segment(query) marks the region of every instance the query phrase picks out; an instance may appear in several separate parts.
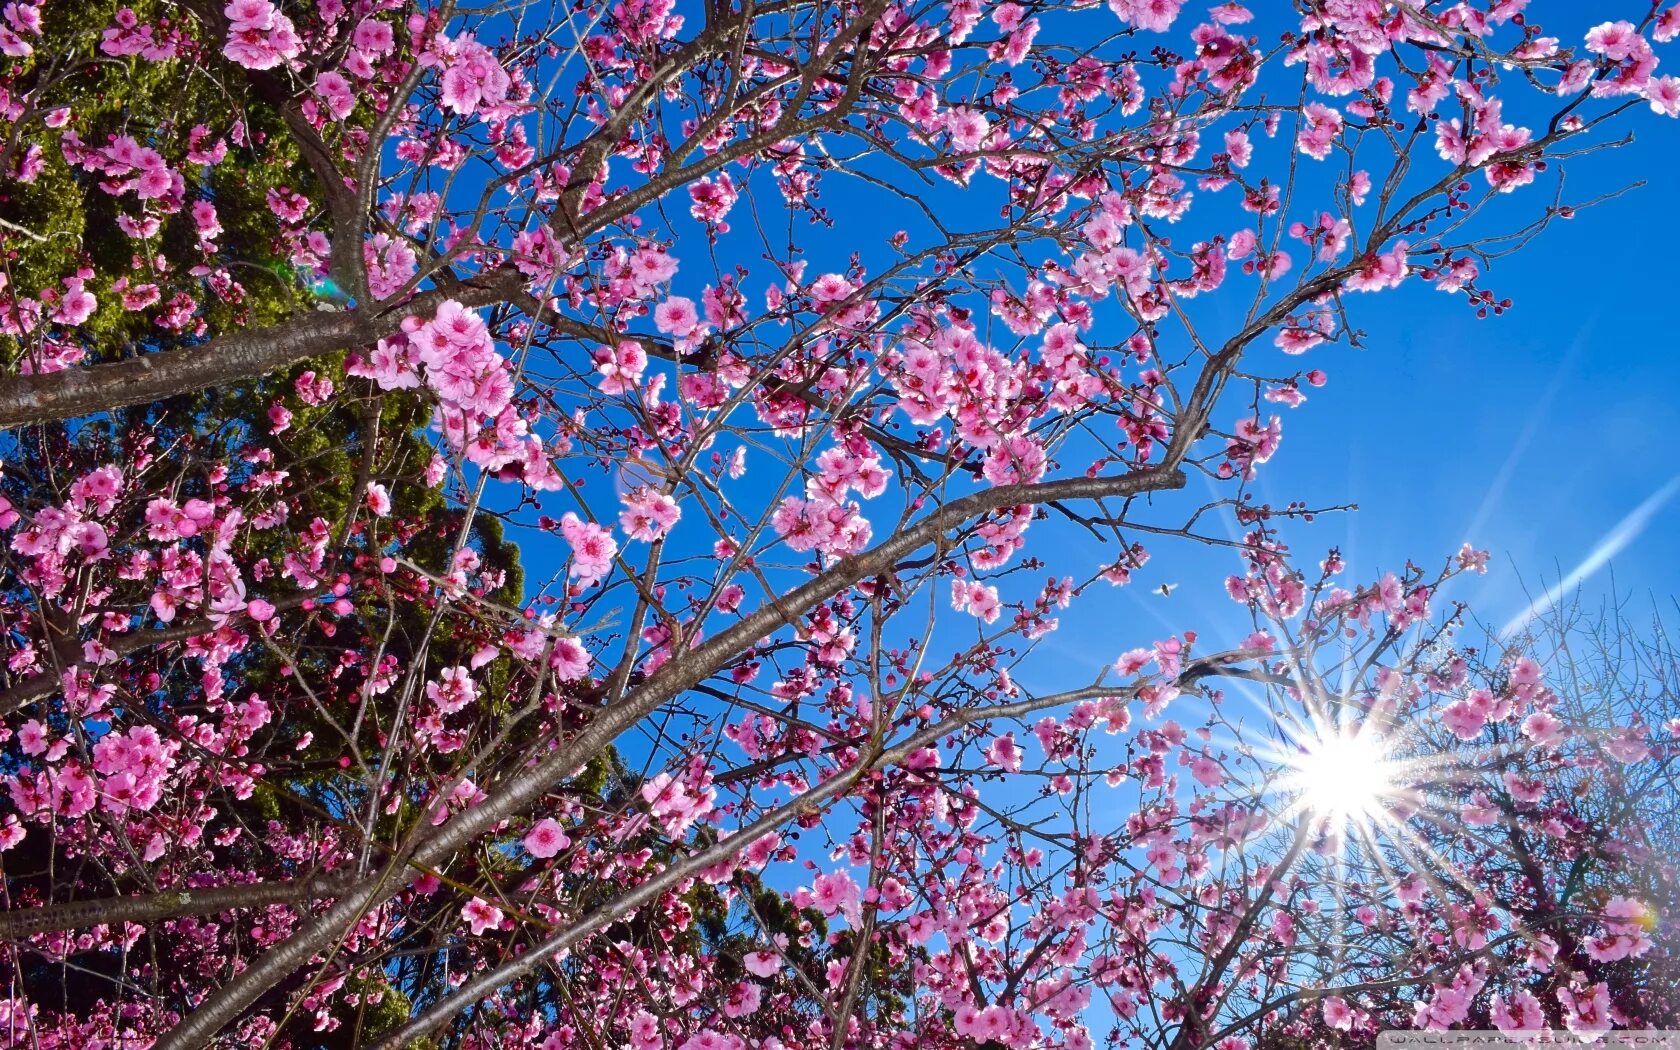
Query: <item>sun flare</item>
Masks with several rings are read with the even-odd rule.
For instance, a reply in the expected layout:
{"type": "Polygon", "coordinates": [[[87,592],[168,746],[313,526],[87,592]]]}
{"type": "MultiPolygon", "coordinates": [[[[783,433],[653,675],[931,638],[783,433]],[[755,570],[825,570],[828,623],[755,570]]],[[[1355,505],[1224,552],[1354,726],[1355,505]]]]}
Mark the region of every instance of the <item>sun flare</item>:
{"type": "Polygon", "coordinates": [[[1304,742],[1301,752],[1293,761],[1287,787],[1295,793],[1298,807],[1335,825],[1370,823],[1401,790],[1396,778],[1399,769],[1380,735],[1352,728],[1326,727],[1312,739],[1304,742]]]}

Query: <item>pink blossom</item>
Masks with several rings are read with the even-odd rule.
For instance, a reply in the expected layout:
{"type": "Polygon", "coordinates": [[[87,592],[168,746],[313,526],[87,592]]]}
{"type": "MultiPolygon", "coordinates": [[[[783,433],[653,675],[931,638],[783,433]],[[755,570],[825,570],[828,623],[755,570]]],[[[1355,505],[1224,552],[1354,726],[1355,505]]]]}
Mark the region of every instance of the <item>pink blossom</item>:
{"type": "Polygon", "coordinates": [[[1043,447],[1031,439],[1023,436],[1016,436],[1008,439],[986,457],[982,469],[983,476],[994,485],[1031,483],[1042,479],[1046,471],[1048,460],[1043,447]]]}
{"type": "Polygon", "coordinates": [[[677,1050],[744,1050],[746,1044],[738,1037],[721,1033],[708,1028],[696,1033],[680,1044],[677,1050]]]}
{"type": "Polygon", "coordinates": [[[1147,664],[1153,660],[1153,653],[1146,649],[1132,649],[1121,656],[1116,662],[1114,666],[1116,673],[1123,677],[1129,677],[1138,674],[1147,664]]]}
{"type": "Polygon", "coordinates": [[[1598,962],[1611,962],[1644,956],[1654,945],[1645,933],[1647,926],[1655,926],[1651,909],[1640,901],[1624,896],[1612,898],[1603,908],[1605,932],[1586,941],[1585,949],[1589,957],[1598,962]]]}
{"type": "Polygon", "coordinates": [[[1644,93],[1653,111],[1659,114],[1670,117],[1680,117],[1680,77],[1665,76],[1658,78],[1652,78],[1645,88],[1644,93]]]}
{"type": "Polygon", "coordinates": [[[477,685],[471,680],[469,668],[463,666],[454,666],[440,670],[437,681],[426,684],[427,696],[436,703],[441,713],[449,714],[460,710],[478,700],[477,685]]]}
{"type": "Polygon", "coordinates": [[[781,957],[777,952],[760,950],[746,953],[743,957],[743,966],[749,973],[761,978],[768,978],[774,976],[781,968],[781,957]]]}
{"type": "Polygon", "coordinates": [[[1145,30],[1164,32],[1169,29],[1183,4],[1183,0],[1108,0],[1108,7],[1121,21],[1145,30]]]}
{"type": "Polygon", "coordinates": [[[1541,1030],[1547,1025],[1542,1005],[1529,991],[1519,989],[1513,992],[1496,994],[1491,1001],[1490,1014],[1496,1028],[1504,1032],[1529,1032],[1541,1030]]]}
{"type": "Polygon", "coordinates": [[[996,587],[975,582],[957,580],[952,583],[952,607],[958,611],[970,613],[988,623],[995,622],[999,617],[1001,610],[1001,604],[996,587]]]}
{"type": "Polygon", "coordinates": [[[1233,167],[1240,169],[1246,168],[1252,159],[1253,149],[1248,133],[1241,129],[1235,129],[1224,133],[1224,145],[1233,167]]]}
{"type": "Polygon", "coordinates": [[[1624,21],[1602,23],[1592,28],[1586,35],[1587,51],[1599,54],[1612,61],[1620,62],[1634,55],[1643,43],[1633,23],[1624,21]]]}
{"type": "Polygon", "coordinates": [[[633,287],[638,294],[649,294],[660,284],[670,281],[677,274],[678,260],[660,247],[653,245],[642,245],[628,259],[633,287]]]}
{"type": "Polygon", "coordinates": [[[359,50],[375,55],[388,53],[394,49],[394,37],[389,25],[374,18],[368,17],[359,22],[351,35],[351,42],[359,50]]]}
{"type": "Polygon", "coordinates": [[[500,909],[478,897],[474,897],[463,906],[461,914],[475,936],[481,936],[488,930],[499,928],[504,917],[500,909]]]}
{"type": "Polygon", "coordinates": [[[825,499],[806,500],[788,496],[772,513],[771,525],[793,551],[816,550],[839,556],[860,550],[868,544],[871,536],[871,525],[859,514],[856,503],[837,504],[825,499]]]}
{"type": "Polygon", "coordinates": [[[269,0],[232,0],[222,11],[230,22],[230,28],[237,30],[249,29],[266,30],[272,27],[277,14],[269,0]]]}
{"type": "Polygon", "coordinates": [[[1608,985],[1601,980],[1582,990],[1566,986],[1558,989],[1557,998],[1563,1009],[1564,1022],[1569,1031],[1584,1034],[1594,1034],[1607,1031],[1612,1027],[1608,985]]]}
{"type": "Polygon", "coordinates": [[[985,115],[977,110],[959,106],[954,108],[946,118],[946,126],[951,135],[953,149],[957,152],[969,152],[978,148],[990,131],[990,125],[985,115]]]}
{"type": "Polygon", "coordinates": [[[505,101],[512,81],[490,50],[466,35],[449,45],[441,81],[441,101],[446,108],[464,116],[470,116],[484,109],[493,109],[505,101]]]}
{"type": "Polygon", "coordinates": [[[655,307],[654,316],[655,325],[660,332],[680,337],[689,335],[699,325],[699,316],[694,303],[691,299],[679,296],[671,296],[655,307]]]}
{"type": "Polygon", "coordinates": [[[847,870],[839,870],[829,874],[819,875],[814,880],[811,892],[813,905],[825,915],[843,914],[855,924],[861,916],[861,891],[847,870]]]}
{"type": "Polygon", "coordinates": [[[1522,733],[1535,744],[1542,747],[1551,746],[1562,740],[1565,734],[1562,722],[1548,712],[1537,711],[1527,717],[1522,724],[1522,733]]]}
{"type": "Polygon", "coordinates": [[[718,233],[728,233],[730,228],[724,221],[738,199],[738,191],[734,182],[726,172],[716,177],[699,179],[689,185],[688,190],[691,201],[690,213],[695,219],[715,226],[718,233]]]}
{"type": "Polygon", "coordinates": [[[301,49],[302,44],[290,19],[276,10],[270,0],[234,0],[223,9],[230,23],[223,49],[224,56],[249,69],[260,70],[270,69],[296,56],[301,49]]]}
{"type": "Polygon", "coordinates": [[[377,299],[386,299],[398,294],[417,270],[417,256],[407,241],[380,231],[363,244],[363,256],[368,268],[369,291],[377,299]]]}
{"type": "Polygon", "coordinates": [[[561,638],[556,640],[551,657],[551,663],[556,679],[562,682],[578,681],[587,675],[592,664],[592,659],[580,640],[576,638],[561,638]]]}
{"type": "Polygon", "coordinates": [[[532,826],[522,841],[524,848],[533,856],[544,859],[552,858],[571,845],[571,841],[560,824],[551,818],[544,818],[532,826]]]}
{"type": "Polygon", "coordinates": [[[1192,777],[1199,783],[1206,787],[1212,788],[1217,787],[1224,783],[1225,777],[1223,770],[1218,762],[1207,754],[1203,753],[1192,761],[1190,767],[1192,777]]]}
{"type": "Polygon", "coordinates": [[[1662,11],[1653,25],[1652,36],[1657,42],[1664,43],[1670,42],[1680,35],[1680,5],[1672,5],[1662,11]]]}
{"type": "Polygon", "coordinates": [[[1324,999],[1321,1009],[1324,1022],[1330,1028],[1342,1031],[1349,1031],[1353,1023],[1353,1012],[1345,1000],[1336,996],[1331,996],[1324,999]]]}
{"type": "Polygon", "coordinates": [[[620,526],[630,538],[650,542],[661,539],[680,518],[680,509],[672,496],[642,485],[624,499],[624,508],[620,515],[620,526]]]}
{"type": "Polygon", "coordinates": [[[18,730],[17,737],[21,749],[25,755],[36,756],[45,753],[49,742],[45,729],[38,720],[29,720],[18,730]]]}
{"type": "Polygon", "coordinates": [[[1486,723],[1486,711],[1464,700],[1460,700],[1447,705],[1442,712],[1442,721],[1459,739],[1470,740],[1480,735],[1486,723]]]}
{"type": "Polygon", "coordinates": [[[1370,258],[1357,273],[1347,280],[1348,290],[1365,292],[1378,291],[1399,286],[1409,271],[1407,260],[1408,244],[1402,241],[1396,243],[1389,251],[1370,258]]]}
{"type": "Polygon", "coordinates": [[[648,361],[647,355],[640,342],[633,340],[623,340],[613,348],[598,348],[594,354],[596,369],[603,377],[600,383],[600,390],[606,394],[623,394],[634,391],[641,380],[648,361]]]}
{"type": "Polygon", "coordinates": [[[1343,127],[1343,120],[1340,113],[1331,107],[1316,102],[1307,104],[1302,111],[1302,126],[1296,142],[1303,154],[1323,161],[1328,155],[1333,142],[1343,127]]]}
{"type": "Polygon", "coordinates": [[[314,88],[316,94],[327,106],[334,119],[341,120],[348,116],[355,106],[355,92],[350,83],[342,74],[335,71],[325,71],[317,77],[314,88]]]}
{"type": "Polygon", "coordinates": [[[53,317],[55,322],[66,325],[80,325],[90,317],[97,307],[97,298],[85,289],[83,278],[69,278],[64,282],[66,291],[53,317]]]}
{"type": "Polygon", "coordinates": [[[986,749],[985,754],[989,763],[1007,772],[1014,773],[1019,772],[1022,767],[1023,753],[1015,741],[1011,732],[993,739],[986,749]]]}
{"type": "Polygon", "coordinates": [[[740,981],[733,985],[723,1003],[723,1012],[726,1017],[736,1018],[753,1015],[760,1007],[762,999],[762,989],[756,982],[740,981]]]}
{"type": "Polygon", "coordinates": [[[576,577],[581,586],[592,586],[611,572],[618,547],[609,530],[595,523],[583,521],[574,513],[568,512],[561,518],[560,529],[572,552],[571,574],[576,577]]]}
{"type": "Polygon", "coordinates": [[[204,242],[212,241],[223,231],[214,203],[200,200],[192,203],[191,212],[199,239],[204,242]]]}
{"type": "Polygon", "coordinates": [[[684,781],[673,778],[670,774],[661,772],[641,786],[641,795],[648,804],[653,817],[661,822],[668,833],[674,836],[681,836],[697,821],[709,813],[716,791],[708,785],[695,789],[684,781]]]}

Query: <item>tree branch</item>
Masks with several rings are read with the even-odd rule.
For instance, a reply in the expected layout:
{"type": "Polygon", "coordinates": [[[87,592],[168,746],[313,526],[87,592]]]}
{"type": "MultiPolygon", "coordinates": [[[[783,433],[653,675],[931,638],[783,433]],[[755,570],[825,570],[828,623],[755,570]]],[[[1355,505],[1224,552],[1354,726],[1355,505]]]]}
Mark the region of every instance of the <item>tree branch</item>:
{"type": "Polygon", "coordinates": [[[97,925],[150,922],[187,915],[213,914],[277,904],[296,904],[319,898],[336,897],[353,887],[360,878],[354,871],[326,873],[301,879],[198,888],[175,889],[152,894],[99,898],[0,912],[0,940],[15,941],[42,932],[81,929],[97,925]]]}
{"type": "Polygon", "coordinates": [[[152,401],[261,376],[309,358],[373,342],[398,331],[404,316],[432,312],[445,299],[456,299],[469,308],[506,300],[511,272],[494,272],[448,288],[430,290],[380,313],[371,307],[333,312],[312,312],[264,329],[240,331],[197,345],[131,357],[125,360],[43,374],[12,377],[0,383],[0,429],[64,419],[152,401]]]}

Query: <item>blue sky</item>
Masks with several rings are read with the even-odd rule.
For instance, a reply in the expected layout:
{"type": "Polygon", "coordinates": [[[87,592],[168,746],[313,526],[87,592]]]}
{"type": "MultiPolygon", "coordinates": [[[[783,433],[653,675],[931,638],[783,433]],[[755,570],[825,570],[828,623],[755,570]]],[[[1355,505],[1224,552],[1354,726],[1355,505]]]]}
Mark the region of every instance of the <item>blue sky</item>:
{"type": "MultiPolygon", "coordinates": [[[[1680,131],[1672,123],[1640,119],[1634,144],[1585,159],[1570,172],[1569,198],[1587,199],[1641,178],[1647,184],[1551,227],[1523,252],[1497,263],[1487,283],[1515,303],[1505,316],[1480,320],[1461,301],[1418,283],[1359,302],[1365,350],[1330,345],[1311,352],[1331,381],[1301,408],[1285,413],[1283,450],[1263,469],[1257,491],[1262,502],[1358,503],[1359,510],[1288,527],[1287,535],[1303,559],[1340,545],[1355,580],[1402,567],[1408,557],[1431,568],[1467,540],[1493,553],[1487,577],[1461,582],[1453,592],[1487,621],[1502,625],[1527,608],[1524,584],[1536,595],[1621,535],[1626,544],[1580,585],[1588,598],[1616,591],[1669,606],[1680,586],[1674,547],[1680,533],[1675,434],[1680,424],[1680,339],[1675,325],[1676,281],[1665,259],[1680,234],[1680,131]]],[[[1231,604],[1217,589],[1223,573],[1194,575],[1186,556],[1181,590],[1165,601],[1224,619],[1231,604]]]]}

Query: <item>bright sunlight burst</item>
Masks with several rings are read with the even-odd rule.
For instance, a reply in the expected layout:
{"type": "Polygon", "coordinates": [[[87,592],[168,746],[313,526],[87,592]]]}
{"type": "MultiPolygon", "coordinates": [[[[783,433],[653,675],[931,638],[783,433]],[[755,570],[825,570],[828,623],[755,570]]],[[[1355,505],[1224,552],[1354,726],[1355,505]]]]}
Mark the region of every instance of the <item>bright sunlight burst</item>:
{"type": "Polygon", "coordinates": [[[1375,733],[1351,727],[1326,726],[1304,743],[1302,752],[1293,762],[1294,768],[1285,785],[1296,794],[1299,807],[1336,825],[1371,823],[1400,788],[1395,780],[1399,765],[1389,756],[1384,740],[1375,733]]]}

